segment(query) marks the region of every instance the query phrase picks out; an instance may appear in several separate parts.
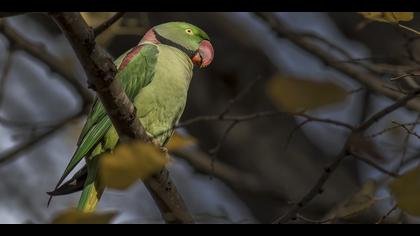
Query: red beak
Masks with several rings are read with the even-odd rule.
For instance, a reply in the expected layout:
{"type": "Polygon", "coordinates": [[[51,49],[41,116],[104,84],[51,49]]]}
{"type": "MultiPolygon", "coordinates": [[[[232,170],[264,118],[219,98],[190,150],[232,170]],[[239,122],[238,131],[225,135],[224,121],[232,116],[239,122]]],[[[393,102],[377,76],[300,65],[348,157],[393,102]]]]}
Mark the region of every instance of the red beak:
{"type": "Polygon", "coordinates": [[[193,63],[201,68],[207,67],[212,61],[214,57],[214,50],[212,44],[207,40],[203,40],[200,44],[198,49],[195,55],[191,58],[193,63]]]}

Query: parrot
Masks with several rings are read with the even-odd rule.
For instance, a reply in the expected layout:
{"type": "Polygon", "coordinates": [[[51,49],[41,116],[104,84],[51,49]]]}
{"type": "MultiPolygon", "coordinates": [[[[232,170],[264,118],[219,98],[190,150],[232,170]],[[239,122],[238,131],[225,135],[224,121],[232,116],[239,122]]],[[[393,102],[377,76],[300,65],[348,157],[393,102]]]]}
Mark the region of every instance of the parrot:
{"type": "MultiPolygon", "coordinates": [[[[214,50],[207,33],[198,27],[190,23],[177,21],[164,23],[154,26],[146,32],[138,44],[121,55],[114,61],[117,71],[115,77],[121,84],[122,88],[135,107],[137,116],[147,133],[163,148],[174,132],[173,127],[178,123],[186,105],[188,91],[194,67],[205,68],[214,60],[214,50]]],[[[53,196],[69,194],[82,191],[77,208],[83,212],[94,212],[97,205],[106,187],[100,185],[97,175],[99,166],[98,161],[103,153],[110,152],[118,145],[119,136],[104,108],[100,101],[96,96],[77,143],[77,148],[53,191],[47,193],[50,197],[48,201],[49,205],[53,196]],[[83,158],[86,164],[67,181],[63,183],[83,158]]]]}

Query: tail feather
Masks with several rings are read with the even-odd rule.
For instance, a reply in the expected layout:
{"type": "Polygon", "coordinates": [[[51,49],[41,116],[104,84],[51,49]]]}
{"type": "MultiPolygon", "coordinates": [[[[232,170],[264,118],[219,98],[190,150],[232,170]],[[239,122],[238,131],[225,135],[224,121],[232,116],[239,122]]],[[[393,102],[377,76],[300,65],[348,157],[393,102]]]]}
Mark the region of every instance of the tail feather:
{"type": "Polygon", "coordinates": [[[95,211],[97,205],[104,191],[105,187],[100,184],[97,177],[98,167],[98,160],[101,158],[95,158],[92,160],[88,161],[87,167],[87,171],[88,175],[84,185],[82,194],[80,198],[79,203],[77,208],[84,212],[91,212],[95,211]]]}
{"type": "Polygon", "coordinates": [[[50,197],[48,201],[47,206],[49,206],[53,197],[56,196],[69,194],[77,192],[83,190],[83,186],[85,185],[87,177],[87,166],[85,165],[82,169],[77,172],[71,179],[64,183],[60,186],[58,186],[52,191],[46,193],[50,196],[50,197]]]}
{"type": "Polygon", "coordinates": [[[104,191],[104,187],[98,186],[100,185],[95,182],[93,182],[84,187],[83,190],[79,203],[77,208],[82,211],[85,212],[94,212],[99,201],[104,191]]]}

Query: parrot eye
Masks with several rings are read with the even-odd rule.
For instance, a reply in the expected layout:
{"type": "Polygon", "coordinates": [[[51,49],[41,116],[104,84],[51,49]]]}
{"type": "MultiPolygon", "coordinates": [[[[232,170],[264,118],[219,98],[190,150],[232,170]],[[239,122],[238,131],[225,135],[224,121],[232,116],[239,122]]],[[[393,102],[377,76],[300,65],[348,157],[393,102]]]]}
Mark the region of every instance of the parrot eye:
{"type": "Polygon", "coordinates": [[[190,35],[193,35],[193,33],[192,29],[186,29],[185,32],[190,35]]]}

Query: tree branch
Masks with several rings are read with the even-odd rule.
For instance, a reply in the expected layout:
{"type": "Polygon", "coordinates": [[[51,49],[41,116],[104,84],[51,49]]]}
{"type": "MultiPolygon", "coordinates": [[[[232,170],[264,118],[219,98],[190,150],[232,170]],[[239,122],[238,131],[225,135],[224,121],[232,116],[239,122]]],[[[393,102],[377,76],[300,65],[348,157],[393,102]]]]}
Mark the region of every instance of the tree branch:
{"type": "Polygon", "coordinates": [[[94,34],[95,38],[98,37],[98,36],[109,28],[117,21],[122,17],[124,16],[125,12],[118,12],[110,18],[94,29],[94,34]]]}
{"type": "Polygon", "coordinates": [[[379,120],[385,116],[401,107],[406,105],[409,101],[417,97],[420,93],[420,88],[417,88],[405,96],[401,98],[399,98],[396,102],[389,106],[378,112],[372,116],[358,127],[357,130],[360,131],[366,130],[368,128],[379,120]]]}
{"type": "Polygon", "coordinates": [[[360,161],[365,163],[370,166],[385,174],[395,178],[400,176],[399,174],[391,171],[389,171],[383,168],[369,159],[362,156],[354,152],[349,153],[356,159],[360,161]]]}
{"type": "MultiPolygon", "coordinates": [[[[76,53],[88,77],[89,87],[96,91],[98,97],[104,106],[111,120],[119,135],[120,139],[139,139],[148,142],[152,142],[152,138],[147,135],[144,128],[140,122],[136,117],[136,109],[122,89],[120,84],[114,77],[116,73],[116,69],[112,59],[104,49],[95,43],[93,30],[86,23],[79,13],[60,13],[54,12],[49,14],[51,15],[67,37],[76,53]]],[[[162,215],[166,222],[171,223],[193,223],[192,217],[169,175],[168,169],[164,169],[157,175],[152,177],[144,182],[150,191],[161,211],[162,215]]]]}

